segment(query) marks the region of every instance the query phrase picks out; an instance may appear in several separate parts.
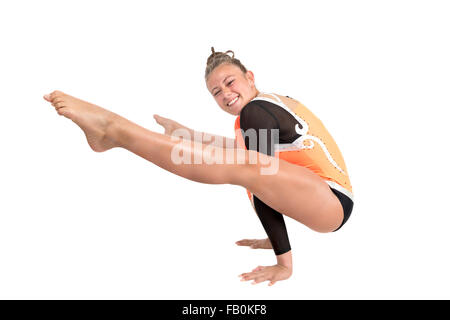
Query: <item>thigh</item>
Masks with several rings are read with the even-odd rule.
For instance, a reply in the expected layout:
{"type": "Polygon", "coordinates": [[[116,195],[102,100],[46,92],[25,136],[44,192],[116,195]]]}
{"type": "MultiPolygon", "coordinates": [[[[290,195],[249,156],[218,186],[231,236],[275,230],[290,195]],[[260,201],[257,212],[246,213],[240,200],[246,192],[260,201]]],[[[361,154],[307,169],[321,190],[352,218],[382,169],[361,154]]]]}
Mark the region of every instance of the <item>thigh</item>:
{"type": "Polygon", "coordinates": [[[242,174],[243,181],[242,185],[269,206],[279,212],[296,220],[314,230],[320,232],[330,232],[335,230],[341,225],[344,216],[342,205],[324,180],[312,171],[304,167],[292,164],[281,159],[275,159],[271,157],[273,161],[278,161],[278,170],[273,174],[261,174],[261,165],[250,165],[246,172],[242,174]]]}

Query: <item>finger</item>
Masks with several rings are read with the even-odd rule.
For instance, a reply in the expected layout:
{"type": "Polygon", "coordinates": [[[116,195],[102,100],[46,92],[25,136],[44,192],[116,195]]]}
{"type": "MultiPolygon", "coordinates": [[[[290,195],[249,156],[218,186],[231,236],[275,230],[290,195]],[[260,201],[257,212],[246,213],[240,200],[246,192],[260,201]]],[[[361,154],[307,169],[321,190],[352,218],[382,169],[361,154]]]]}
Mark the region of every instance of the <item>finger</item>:
{"type": "Polygon", "coordinates": [[[245,239],[238,241],[235,243],[241,246],[249,246],[255,242],[255,240],[253,239],[245,239]]]}
{"type": "Polygon", "coordinates": [[[260,270],[265,267],[261,266],[258,266],[253,270],[258,270],[256,269],[260,270]]]}
{"type": "Polygon", "coordinates": [[[255,272],[263,270],[264,267],[263,266],[260,266],[256,267],[256,268],[251,271],[254,272],[255,272]]]}
{"type": "MultiPolygon", "coordinates": [[[[255,274],[255,272],[253,271],[249,272],[248,272],[240,274],[239,276],[243,277],[247,277],[255,274]]],[[[257,268],[261,267],[262,266],[258,266],[257,268]]]]}
{"type": "Polygon", "coordinates": [[[248,277],[250,273],[244,273],[238,276],[241,277],[241,281],[247,281],[250,280],[246,278],[248,277]]]}
{"type": "Polygon", "coordinates": [[[50,102],[51,102],[50,94],[47,94],[43,96],[44,99],[50,102]]]}
{"type": "Polygon", "coordinates": [[[272,286],[277,282],[275,281],[270,281],[268,285],[268,286],[272,286]]]}
{"type": "Polygon", "coordinates": [[[243,278],[244,280],[242,281],[248,281],[256,279],[256,278],[261,276],[262,275],[258,272],[253,272],[249,273],[245,276],[243,278]]]}
{"type": "Polygon", "coordinates": [[[254,282],[251,284],[257,284],[267,280],[269,280],[264,277],[265,276],[262,276],[255,278],[254,282]]]}

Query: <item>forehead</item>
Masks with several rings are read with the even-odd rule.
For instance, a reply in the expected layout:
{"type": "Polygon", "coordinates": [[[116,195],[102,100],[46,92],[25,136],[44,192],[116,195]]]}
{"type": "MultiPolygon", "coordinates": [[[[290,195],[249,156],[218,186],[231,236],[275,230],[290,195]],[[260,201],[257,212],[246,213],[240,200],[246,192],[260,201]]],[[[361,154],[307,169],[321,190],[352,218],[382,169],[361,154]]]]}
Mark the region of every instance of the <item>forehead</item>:
{"type": "Polygon", "coordinates": [[[222,82],[227,76],[233,75],[237,75],[242,74],[242,72],[240,68],[234,65],[230,64],[222,64],[214,69],[210,74],[207,81],[207,86],[211,89],[222,82]]]}

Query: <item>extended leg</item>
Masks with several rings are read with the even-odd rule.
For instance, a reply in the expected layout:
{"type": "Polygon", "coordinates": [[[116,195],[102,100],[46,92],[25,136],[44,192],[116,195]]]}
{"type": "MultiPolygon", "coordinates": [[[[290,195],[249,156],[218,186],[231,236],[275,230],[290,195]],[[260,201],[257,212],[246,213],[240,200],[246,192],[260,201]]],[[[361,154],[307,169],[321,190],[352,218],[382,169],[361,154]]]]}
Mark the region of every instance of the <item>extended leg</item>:
{"type": "Polygon", "coordinates": [[[281,160],[258,153],[256,157],[258,163],[248,164],[255,151],[243,151],[234,153],[234,162],[226,163],[226,151],[220,148],[205,145],[195,148],[194,143],[190,141],[174,141],[171,137],[150,131],[122,118],[113,123],[109,128],[107,135],[122,147],[148,160],[164,169],[188,179],[204,183],[217,184],[233,184],[242,186],[248,189],[265,203],[275,210],[293,218],[315,230],[325,232],[335,230],[341,223],[343,214],[341,205],[324,181],[308,169],[291,164],[281,160]],[[175,164],[172,160],[172,152],[175,147],[180,148],[191,162],[187,164],[175,164]],[[271,167],[273,161],[279,161],[277,173],[269,175],[260,174],[268,163],[271,167]],[[223,154],[222,163],[214,163],[217,154],[223,154]],[[195,157],[203,159],[201,164],[193,164],[195,157]]]}
{"type": "Polygon", "coordinates": [[[233,184],[243,186],[272,208],[296,220],[317,231],[324,232],[334,231],[340,224],[343,216],[341,205],[324,181],[309,170],[253,151],[236,152],[231,163],[222,148],[205,145],[195,148],[194,143],[189,141],[174,141],[172,137],[150,131],[112,112],[55,90],[50,96],[44,97],[53,104],[60,114],[74,121],[85,133],[91,147],[96,151],[103,151],[113,147],[122,147],[148,160],[166,170],[188,179],[204,183],[219,184],[233,184]],[[172,160],[172,152],[175,148],[179,148],[191,159],[201,157],[204,162],[200,164],[175,164],[172,160]],[[267,175],[260,174],[264,168],[273,167],[273,161],[278,161],[278,170],[275,174],[267,175]],[[216,161],[219,154],[223,155],[223,163],[206,164],[216,161]],[[249,165],[249,159],[256,155],[257,162],[249,165]]]}

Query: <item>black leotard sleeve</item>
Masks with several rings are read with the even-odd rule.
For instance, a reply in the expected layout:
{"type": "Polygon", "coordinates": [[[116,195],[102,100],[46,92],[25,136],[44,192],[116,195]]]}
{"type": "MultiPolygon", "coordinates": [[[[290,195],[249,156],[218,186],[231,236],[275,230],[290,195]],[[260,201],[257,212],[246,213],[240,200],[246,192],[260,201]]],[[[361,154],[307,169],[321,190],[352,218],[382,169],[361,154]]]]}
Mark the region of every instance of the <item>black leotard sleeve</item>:
{"type": "MultiPolygon", "coordinates": [[[[255,129],[257,134],[257,142],[256,146],[249,146],[249,139],[245,139],[245,145],[248,150],[255,150],[269,155],[273,155],[275,141],[272,140],[271,129],[276,129],[280,130],[280,118],[274,111],[274,107],[280,108],[270,102],[262,101],[252,101],[243,108],[240,114],[240,126],[242,130],[255,129]],[[260,137],[266,141],[260,141],[259,129],[264,129],[268,130],[266,135],[260,137]],[[268,148],[259,148],[264,145],[268,148]]],[[[276,255],[280,255],[291,250],[290,244],[284,219],[282,214],[271,208],[255,196],[253,196],[253,200],[256,212],[271,242],[273,248],[276,255]]]]}

